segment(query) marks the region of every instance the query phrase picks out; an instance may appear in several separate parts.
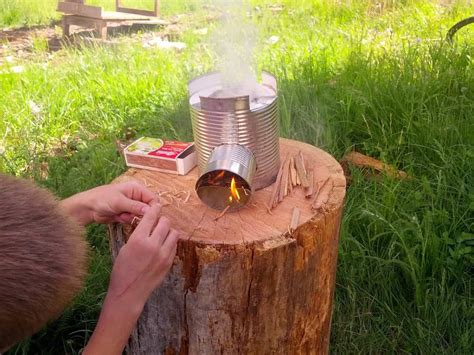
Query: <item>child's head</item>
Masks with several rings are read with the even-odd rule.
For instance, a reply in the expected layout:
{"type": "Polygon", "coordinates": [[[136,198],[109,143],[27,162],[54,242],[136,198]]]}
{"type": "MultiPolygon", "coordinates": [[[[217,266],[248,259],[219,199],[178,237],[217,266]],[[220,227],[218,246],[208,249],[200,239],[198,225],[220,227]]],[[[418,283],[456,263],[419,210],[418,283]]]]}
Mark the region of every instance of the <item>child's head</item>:
{"type": "Polygon", "coordinates": [[[0,174],[0,352],[11,346],[42,328],[48,321],[58,316],[82,287],[87,265],[87,249],[82,230],[78,224],[60,210],[57,200],[47,191],[39,188],[29,182],[0,174]]]}

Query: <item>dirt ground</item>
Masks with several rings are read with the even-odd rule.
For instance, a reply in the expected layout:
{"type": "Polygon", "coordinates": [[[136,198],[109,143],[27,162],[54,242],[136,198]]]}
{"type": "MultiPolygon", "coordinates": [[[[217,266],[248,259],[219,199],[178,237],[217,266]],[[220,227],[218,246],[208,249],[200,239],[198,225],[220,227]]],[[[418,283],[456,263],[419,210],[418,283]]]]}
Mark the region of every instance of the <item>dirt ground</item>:
{"type": "Polygon", "coordinates": [[[108,30],[109,37],[107,41],[103,41],[97,38],[97,33],[91,29],[74,26],[70,28],[71,36],[67,39],[63,39],[60,20],[48,26],[40,26],[14,29],[6,28],[0,29],[0,66],[5,63],[12,65],[35,56],[38,49],[50,54],[59,50],[65,46],[76,46],[93,43],[100,43],[106,45],[111,45],[138,37],[147,39],[159,37],[167,41],[178,41],[184,31],[192,27],[205,34],[209,23],[219,18],[220,12],[210,8],[208,14],[202,18],[197,18],[191,14],[178,14],[166,19],[167,23],[163,25],[149,24],[151,25],[126,23],[120,24],[110,24],[108,30]]]}

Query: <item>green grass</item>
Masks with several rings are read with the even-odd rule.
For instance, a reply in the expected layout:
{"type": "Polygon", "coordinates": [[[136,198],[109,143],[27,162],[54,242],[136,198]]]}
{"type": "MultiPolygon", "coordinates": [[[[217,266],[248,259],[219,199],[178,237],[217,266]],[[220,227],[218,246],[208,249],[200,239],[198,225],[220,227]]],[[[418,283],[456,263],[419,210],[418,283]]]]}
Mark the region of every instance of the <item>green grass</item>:
{"type": "MultiPolygon", "coordinates": [[[[474,6],[465,2],[385,1],[383,11],[375,1],[288,1],[282,14],[274,15],[263,6],[272,2],[254,1],[253,19],[259,26],[258,67],[274,73],[279,80],[281,132],[283,136],[306,141],[324,148],[338,158],[353,148],[392,164],[408,172],[414,178],[408,181],[396,181],[386,177],[376,181],[366,180],[356,169],[348,190],[341,234],[336,294],[331,339],[331,353],[424,353],[468,354],[474,349],[473,267],[474,263],[474,149],[474,26],[464,28],[457,34],[454,46],[447,45],[442,39],[449,27],[457,21],[474,13],[474,6]],[[273,46],[264,41],[273,34],[281,39],[273,46]]],[[[139,41],[123,43],[113,48],[100,47],[62,50],[49,59],[39,44],[36,58],[22,63],[26,69],[22,74],[0,74],[0,145],[6,150],[0,158],[0,171],[32,178],[62,197],[110,181],[126,169],[115,150],[114,139],[146,134],[184,139],[191,139],[190,121],[186,100],[186,82],[194,76],[212,69],[216,58],[209,52],[206,39],[193,33],[193,28],[216,25],[197,22],[205,14],[197,2],[185,6],[183,2],[174,2],[168,13],[195,11],[181,39],[189,46],[182,54],[142,49],[139,41]],[[42,107],[41,114],[32,115],[29,105],[30,99],[42,107]]],[[[11,354],[76,352],[86,343],[95,324],[106,287],[110,263],[104,227],[91,227],[88,233],[93,261],[86,289],[58,321],[11,351],[11,354]]],[[[33,23],[47,23],[52,16],[46,12],[33,23]]],[[[25,9],[20,18],[33,18],[25,9]]],[[[7,3],[0,0],[0,10],[7,3]]]]}
{"type": "MultiPolygon", "coordinates": [[[[36,25],[46,25],[51,23],[60,19],[60,13],[56,12],[57,5],[59,0],[0,0],[0,28],[3,27],[13,28],[36,25]]],[[[161,8],[161,13],[165,16],[177,13],[186,10],[193,10],[202,2],[198,0],[191,0],[187,1],[162,1],[161,8]]],[[[153,9],[154,4],[154,0],[122,0],[122,6],[143,9],[153,9]]],[[[106,11],[115,11],[115,0],[85,0],[87,5],[102,7],[106,11]]]]}

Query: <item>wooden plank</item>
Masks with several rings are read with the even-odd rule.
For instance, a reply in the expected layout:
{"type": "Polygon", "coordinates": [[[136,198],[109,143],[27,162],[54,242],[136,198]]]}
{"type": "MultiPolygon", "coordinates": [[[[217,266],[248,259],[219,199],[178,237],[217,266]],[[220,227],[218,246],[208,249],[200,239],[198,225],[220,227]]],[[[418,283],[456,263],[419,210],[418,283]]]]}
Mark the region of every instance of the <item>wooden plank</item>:
{"type": "Polygon", "coordinates": [[[135,14],[145,16],[155,17],[156,15],[154,11],[149,10],[135,9],[131,8],[117,7],[116,10],[118,12],[124,13],[135,14]]]}
{"type": "Polygon", "coordinates": [[[102,8],[100,7],[85,5],[79,3],[63,2],[59,2],[58,5],[57,11],[62,12],[67,14],[71,14],[94,18],[98,18],[98,19],[102,18],[102,8]]]}
{"type": "Polygon", "coordinates": [[[91,28],[98,29],[98,26],[102,20],[93,18],[74,15],[64,15],[63,17],[68,25],[72,25],[79,26],[86,28],[91,28]]]}
{"type": "Polygon", "coordinates": [[[128,21],[139,20],[146,21],[152,19],[148,16],[145,16],[137,14],[126,13],[122,12],[107,11],[103,11],[101,19],[111,21],[128,21]]]}
{"type": "Polygon", "coordinates": [[[155,0],[154,3],[154,10],[148,10],[132,8],[126,7],[121,4],[121,0],[116,0],[116,11],[119,12],[135,14],[146,16],[156,17],[159,16],[160,8],[160,2],[159,0],[155,0]]]}

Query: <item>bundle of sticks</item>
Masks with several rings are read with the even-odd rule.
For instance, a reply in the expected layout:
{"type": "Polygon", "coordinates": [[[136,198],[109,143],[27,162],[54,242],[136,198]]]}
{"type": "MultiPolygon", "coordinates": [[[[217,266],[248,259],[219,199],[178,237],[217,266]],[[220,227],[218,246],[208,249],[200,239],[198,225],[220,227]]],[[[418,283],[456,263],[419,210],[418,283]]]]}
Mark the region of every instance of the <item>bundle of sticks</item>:
{"type": "Polygon", "coordinates": [[[267,206],[267,211],[271,214],[271,210],[281,203],[285,197],[293,193],[296,188],[300,187],[304,189],[305,196],[307,199],[311,199],[312,209],[318,209],[322,205],[321,200],[318,196],[318,192],[323,190],[329,181],[329,178],[320,184],[315,184],[315,176],[313,168],[308,168],[301,150],[297,153],[287,155],[281,164],[277,176],[276,181],[273,187],[267,206]]]}

